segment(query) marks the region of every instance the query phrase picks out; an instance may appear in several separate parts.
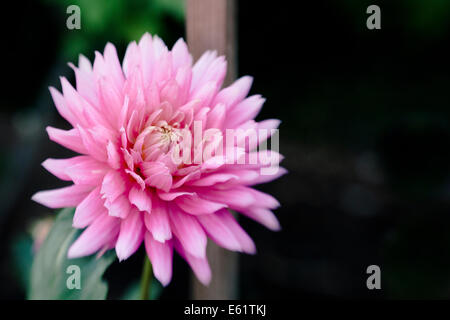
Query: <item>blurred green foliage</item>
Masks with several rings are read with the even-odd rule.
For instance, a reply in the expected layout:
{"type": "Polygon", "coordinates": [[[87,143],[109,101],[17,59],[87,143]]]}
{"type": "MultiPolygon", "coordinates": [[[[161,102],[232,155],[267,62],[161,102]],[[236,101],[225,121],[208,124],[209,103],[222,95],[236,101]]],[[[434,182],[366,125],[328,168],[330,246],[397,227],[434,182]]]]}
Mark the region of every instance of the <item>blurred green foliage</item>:
{"type": "Polygon", "coordinates": [[[447,0],[429,0],[425,1],[421,0],[416,0],[412,1],[408,1],[411,5],[408,13],[412,22],[411,27],[415,28],[418,33],[422,33],[428,35],[439,35],[450,26],[450,21],[448,18],[450,11],[450,2],[447,0]]]}
{"type": "Polygon", "coordinates": [[[33,241],[32,237],[29,235],[24,233],[16,236],[13,240],[10,248],[11,266],[13,273],[17,280],[21,290],[26,291],[29,286],[30,280],[31,269],[33,258],[33,253],[32,249],[33,241]]]}
{"type": "MultiPolygon", "coordinates": [[[[141,299],[140,294],[141,286],[140,288],[140,283],[137,281],[131,284],[126,290],[122,297],[123,300],[137,300],[141,299]]],[[[157,300],[160,296],[162,292],[163,288],[161,284],[155,279],[151,283],[149,287],[149,300],[157,300]]]]}
{"type": "Polygon", "coordinates": [[[75,60],[80,53],[89,53],[99,41],[125,44],[138,39],[146,32],[153,34],[157,34],[164,38],[169,35],[166,28],[168,19],[172,19],[174,22],[182,24],[184,20],[184,0],[80,0],[76,1],[70,0],[40,0],[47,4],[56,8],[61,19],[66,19],[70,16],[66,12],[67,7],[71,5],[79,5],[81,13],[81,30],[70,30],[66,29],[62,47],[63,60],[75,60]]]}
{"type": "Polygon", "coordinates": [[[72,227],[73,215],[75,210],[72,208],[67,208],[60,211],[50,231],[41,247],[39,249],[33,261],[29,286],[28,299],[35,300],[47,299],[64,300],[101,300],[106,299],[108,289],[108,285],[102,278],[103,274],[116,257],[114,251],[109,251],[105,253],[100,257],[93,255],[81,258],[71,259],[67,258],[67,253],[70,246],[80,234],[80,231],[72,227]],[[67,280],[70,275],[67,272],[69,266],[78,266],[80,273],[80,289],[69,289],[67,286],[67,280]]]}
{"type": "Polygon", "coordinates": [[[436,214],[431,207],[427,216],[411,213],[408,218],[400,221],[397,230],[384,242],[383,253],[386,262],[382,265],[383,280],[388,298],[395,299],[448,299],[450,288],[450,261],[448,255],[450,240],[450,220],[448,214],[436,214]]]}
{"type": "Polygon", "coordinates": [[[361,15],[360,12],[366,12],[367,7],[371,5],[377,5],[381,8],[382,30],[383,24],[387,23],[406,30],[413,35],[423,35],[428,37],[441,36],[450,26],[450,21],[448,17],[450,13],[450,1],[446,0],[411,0],[389,1],[389,11],[384,10],[383,1],[363,0],[344,0],[344,5],[350,13],[349,17],[355,24],[359,26],[358,30],[365,31],[365,21],[369,15],[361,15]],[[382,19],[385,15],[390,19],[382,19]]]}

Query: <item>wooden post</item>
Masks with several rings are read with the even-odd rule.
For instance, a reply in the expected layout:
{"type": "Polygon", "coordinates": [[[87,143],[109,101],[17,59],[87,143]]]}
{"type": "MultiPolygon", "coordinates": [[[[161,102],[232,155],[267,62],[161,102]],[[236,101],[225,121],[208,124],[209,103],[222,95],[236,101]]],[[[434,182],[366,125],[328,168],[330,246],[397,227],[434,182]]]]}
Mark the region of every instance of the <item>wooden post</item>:
{"type": "MultiPolygon", "coordinates": [[[[217,50],[218,54],[226,56],[228,68],[225,85],[229,84],[236,78],[236,18],[235,14],[236,6],[235,0],[186,0],[186,19],[187,41],[195,62],[206,50],[217,50]]],[[[212,271],[212,280],[209,287],[202,286],[194,276],[192,278],[192,299],[238,299],[237,292],[238,258],[236,253],[225,250],[221,248],[210,241],[208,243],[207,254],[212,271]]]]}

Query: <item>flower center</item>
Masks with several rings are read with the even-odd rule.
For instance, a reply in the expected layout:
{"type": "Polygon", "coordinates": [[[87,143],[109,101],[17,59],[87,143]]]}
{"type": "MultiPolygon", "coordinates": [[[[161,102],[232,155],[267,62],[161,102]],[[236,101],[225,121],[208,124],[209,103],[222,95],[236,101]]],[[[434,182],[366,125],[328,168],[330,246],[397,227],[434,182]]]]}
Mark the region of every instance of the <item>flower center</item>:
{"type": "Polygon", "coordinates": [[[171,143],[176,143],[180,140],[181,136],[181,132],[179,128],[170,125],[166,123],[164,123],[157,129],[160,133],[160,141],[161,145],[165,147],[170,147],[171,143]]]}
{"type": "Polygon", "coordinates": [[[166,154],[177,144],[182,140],[182,133],[178,123],[169,124],[166,120],[161,120],[156,123],[147,127],[141,132],[136,140],[134,147],[133,147],[135,151],[141,154],[144,161],[153,161],[159,158],[162,154],[166,154]]]}

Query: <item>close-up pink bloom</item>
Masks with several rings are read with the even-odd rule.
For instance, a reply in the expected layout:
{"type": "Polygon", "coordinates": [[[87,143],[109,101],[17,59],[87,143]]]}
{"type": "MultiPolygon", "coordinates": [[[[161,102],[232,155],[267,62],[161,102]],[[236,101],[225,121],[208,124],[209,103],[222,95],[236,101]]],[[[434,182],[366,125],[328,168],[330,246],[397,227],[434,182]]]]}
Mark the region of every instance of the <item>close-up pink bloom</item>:
{"type": "Polygon", "coordinates": [[[127,259],[144,243],[155,276],[164,286],[170,282],[172,275],[172,262],[174,249],[187,261],[202,284],[210,283],[211,274],[206,255],[207,238],[227,249],[252,254],[256,252],[254,243],[229,210],[234,210],[275,231],[281,228],[272,210],[280,206],[276,198],[250,187],[278,178],[286,172],[282,167],[268,174],[261,174],[261,168],[275,165],[264,160],[270,156],[277,166],[282,157],[275,151],[257,151],[258,144],[269,138],[270,134],[262,135],[246,144],[241,141],[226,144],[220,153],[216,147],[217,141],[201,137],[201,143],[196,145],[194,127],[199,124],[204,136],[209,132],[220,132],[224,137],[227,130],[270,130],[278,127],[279,121],[274,119],[258,122],[254,120],[265,100],[259,95],[248,96],[253,79],[245,75],[226,88],[222,88],[226,73],[226,59],[209,50],[194,64],[185,42],[181,38],[170,51],[159,37],[146,34],[137,42],[130,43],[121,65],[114,45],[107,43],[103,55],[96,51],[93,66],[85,56],[80,56],[78,67],[70,64],[75,73],[76,89],[65,78],[61,77],[62,93],[50,87],[51,96],[59,113],[73,128],[67,131],[47,126],[47,131],[51,140],[82,155],[66,159],[47,159],[42,165],[60,180],[71,181],[72,185],[59,189],[37,192],[32,200],[51,208],[76,207],[72,226],[84,230],[68,251],[69,258],[82,257],[114,248],[120,261],[127,259]],[[183,150],[183,157],[189,156],[190,162],[174,162],[174,150],[183,150]],[[208,147],[211,157],[197,159],[208,147]],[[186,133],[192,133],[192,141],[186,137],[186,133]]]}

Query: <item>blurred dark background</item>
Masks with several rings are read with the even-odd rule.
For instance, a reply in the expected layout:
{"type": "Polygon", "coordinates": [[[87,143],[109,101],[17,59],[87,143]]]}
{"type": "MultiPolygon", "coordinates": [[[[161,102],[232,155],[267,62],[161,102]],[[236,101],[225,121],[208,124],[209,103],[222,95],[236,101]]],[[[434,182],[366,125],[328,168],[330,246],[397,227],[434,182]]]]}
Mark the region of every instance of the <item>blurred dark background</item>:
{"type": "MultiPolygon", "coordinates": [[[[283,163],[289,174],[260,188],[277,197],[283,206],[276,211],[284,230],[275,234],[244,218],[239,220],[256,242],[259,254],[252,256],[240,255],[240,297],[252,299],[267,298],[295,298],[450,299],[450,49],[450,2],[445,0],[407,1],[326,0],[301,2],[238,1],[238,76],[249,74],[256,78],[251,93],[261,93],[268,101],[257,119],[278,118],[282,120],[280,131],[280,152],[286,157],[283,163]],[[366,286],[366,268],[373,263],[381,268],[382,289],[369,291],[366,286]],[[368,30],[366,9],[372,3],[381,7],[381,30],[368,30]]],[[[24,299],[32,255],[31,242],[42,237],[51,222],[52,211],[32,202],[29,197],[36,191],[65,185],[41,167],[40,163],[48,157],[59,158],[71,156],[67,150],[48,140],[44,128],[48,125],[64,128],[68,126],[56,112],[47,88],[50,84],[60,89],[58,75],[75,78],[66,63],[82,53],[92,60],[95,50],[102,50],[108,40],[116,44],[121,58],[129,41],[138,39],[146,31],[160,35],[169,46],[184,35],[184,5],[182,0],[134,0],[130,1],[88,0],[49,0],[10,2],[1,19],[2,43],[1,54],[3,83],[0,105],[0,299],[24,299]],[[81,7],[81,30],[71,31],[66,28],[66,7],[75,3],[81,7]]],[[[120,298],[129,282],[139,278],[143,254],[143,250],[125,262],[113,264],[105,276],[110,283],[109,299],[120,298]]],[[[161,299],[185,298],[189,296],[190,272],[183,260],[176,258],[173,282],[162,292],[161,299]]]]}

